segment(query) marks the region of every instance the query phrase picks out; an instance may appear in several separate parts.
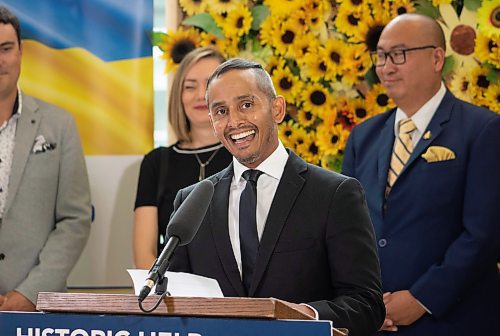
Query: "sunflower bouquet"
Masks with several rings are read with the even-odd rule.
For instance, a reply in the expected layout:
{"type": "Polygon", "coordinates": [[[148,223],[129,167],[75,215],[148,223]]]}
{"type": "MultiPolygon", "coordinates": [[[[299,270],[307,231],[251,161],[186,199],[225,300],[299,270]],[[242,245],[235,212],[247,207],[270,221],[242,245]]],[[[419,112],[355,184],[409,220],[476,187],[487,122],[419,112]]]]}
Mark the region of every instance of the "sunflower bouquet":
{"type": "Polygon", "coordinates": [[[164,33],[154,33],[154,43],[163,51],[167,72],[175,70],[185,54],[196,47],[213,46],[227,57],[243,57],[261,63],[270,73],[278,94],[283,95],[287,102],[287,118],[279,127],[281,141],[309,162],[334,170],[340,170],[343,150],[350,131],[357,124],[394,106],[377,79],[368,52],[375,50],[381,31],[392,18],[403,13],[418,12],[438,18],[447,33],[449,55],[446,64],[446,77],[451,83],[451,90],[462,98],[487,107],[500,113],[497,73],[500,66],[498,23],[499,7],[494,0],[472,0],[457,4],[449,0],[392,0],[388,1],[370,0],[270,0],[253,1],[232,0],[178,0],[185,18],[177,30],[164,33]],[[462,42],[456,43],[454,38],[462,16],[470,17],[469,10],[478,21],[470,21],[470,27],[476,36],[471,47],[467,41],[465,50],[462,42]]]}

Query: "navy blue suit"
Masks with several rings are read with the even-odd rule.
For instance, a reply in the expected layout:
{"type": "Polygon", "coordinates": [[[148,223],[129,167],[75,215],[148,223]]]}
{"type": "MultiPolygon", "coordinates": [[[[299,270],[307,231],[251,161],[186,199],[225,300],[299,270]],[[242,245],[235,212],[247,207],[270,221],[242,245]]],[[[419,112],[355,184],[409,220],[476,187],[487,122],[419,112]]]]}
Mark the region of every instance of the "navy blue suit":
{"type": "Polygon", "coordinates": [[[500,278],[496,263],[500,253],[500,116],[457,99],[448,91],[425,131],[430,131],[430,138],[422,137],[415,148],[406,166],[394,185],[386,201],[384,195],[390,159],[394,142],[395,109],[374,117],[354,128],[346,146],[343,168],[343,173],[358,179],[364,188],[377,240],[384,292],[408,290],[431,311],[432,315],[426,314],[409,327],[399,327],[399,333],[386,333],[392,335],[500,335],[500,278]],[[421,156],[432,146],[441,146],[452,150],[456,157],[447,161],[429,162],[421,156]]]}

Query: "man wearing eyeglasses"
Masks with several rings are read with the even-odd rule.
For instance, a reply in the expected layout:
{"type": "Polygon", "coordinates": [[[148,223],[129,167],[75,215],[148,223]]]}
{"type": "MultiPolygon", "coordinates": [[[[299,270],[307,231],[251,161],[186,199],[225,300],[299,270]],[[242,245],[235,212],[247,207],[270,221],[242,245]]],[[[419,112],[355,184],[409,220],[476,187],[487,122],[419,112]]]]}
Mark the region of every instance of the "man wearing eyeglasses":
{"type": "Polygon", "coordinates": [[[383,30],[376,51],[371,55],[378,77],[397,107],[362,123],[353,129],[345,150],[343,173],[358,179],[364,187],[372,221],[375,229],[381,266],[384,301],[387,313],[381,333],[403,335],[500,335],[500,323],[495,321],[500,315],[500,277],[496,263],[500,250],[500,116],[457,99],[448,91],[442,81],[441,74],[445,59],[445,38],[440,26],[431,18],[415,14],[405,14],[394,19],[383,30]]]}

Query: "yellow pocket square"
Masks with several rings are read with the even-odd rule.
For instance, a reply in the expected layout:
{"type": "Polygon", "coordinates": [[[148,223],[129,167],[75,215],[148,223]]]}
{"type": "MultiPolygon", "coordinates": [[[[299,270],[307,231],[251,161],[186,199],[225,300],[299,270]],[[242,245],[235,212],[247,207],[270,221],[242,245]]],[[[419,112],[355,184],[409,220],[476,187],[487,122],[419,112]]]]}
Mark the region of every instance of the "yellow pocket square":
{"type": "Polygon", "coordinates": [[[456,157],[454,152],[448,148],[440,146],[430,146],[424,154],[422,154],[422,158],[424,158],[428,163],[435,162],[450,160],[455,159],[456,157]]]}

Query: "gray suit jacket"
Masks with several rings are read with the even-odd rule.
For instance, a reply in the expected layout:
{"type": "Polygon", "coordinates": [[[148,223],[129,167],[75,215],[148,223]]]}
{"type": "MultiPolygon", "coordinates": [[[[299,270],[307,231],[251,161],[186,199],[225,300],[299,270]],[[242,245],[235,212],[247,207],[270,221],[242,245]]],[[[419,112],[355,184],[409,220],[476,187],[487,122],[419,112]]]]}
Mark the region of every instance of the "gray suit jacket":
{"type": "Polygon", "coordinates": [[[71,115],[52,105],[22,94],[22,112],[17,124],[14,153],[5,208],[0,225],[0,295],[15,289],[36,304],[38,291],[58,291],[65,290],[67,277],[80,255],[89,235],[91,216],[90,191],[86,167],[76,125],[71,115]],[[33,153],[35,138],[40,135],[44,136],[46,142],[54,145],[54,149],[33,153]]]}

